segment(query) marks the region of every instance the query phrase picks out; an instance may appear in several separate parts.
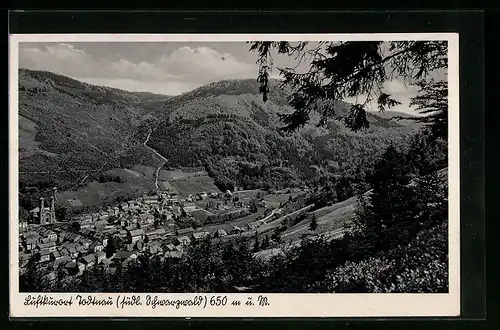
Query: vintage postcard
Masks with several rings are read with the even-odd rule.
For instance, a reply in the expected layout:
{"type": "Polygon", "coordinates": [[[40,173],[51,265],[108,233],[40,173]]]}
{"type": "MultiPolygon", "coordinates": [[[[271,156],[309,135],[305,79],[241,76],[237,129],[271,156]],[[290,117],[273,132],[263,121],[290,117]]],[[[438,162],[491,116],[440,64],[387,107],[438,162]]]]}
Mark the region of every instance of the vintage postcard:
{"type": "Polygon", "coordinates": [[[378,317],[459,316],[460,312],[459,107],[458,34],[296,34],[58,35],[10,35],[10,142],[10,317],[378,317]]]}

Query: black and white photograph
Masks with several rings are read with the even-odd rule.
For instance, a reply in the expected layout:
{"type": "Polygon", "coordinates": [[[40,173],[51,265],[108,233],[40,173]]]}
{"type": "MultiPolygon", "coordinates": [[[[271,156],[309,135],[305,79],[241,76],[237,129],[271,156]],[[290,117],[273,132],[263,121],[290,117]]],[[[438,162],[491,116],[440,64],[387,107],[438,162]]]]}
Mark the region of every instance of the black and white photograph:
{"type": "Polygon", "coordinates": [[[373,36],[345,35],[326,37],[263,35],[260,40],[214,37],[174,40],[119,39],[37,38],[17,42],[15,77],[16,104],[10,108],[16,131],[14,180],[17,212],[11,214],[11,268],[15,268],[18,294],[175,294],[241,294],[243,305],[251,294],[313,294],[317,297],[355,297],[364,294],[454,294],[458,298],[459,246],[458,215],[458,189],[458,53],[450,54],[450,34],[373,36]]]}

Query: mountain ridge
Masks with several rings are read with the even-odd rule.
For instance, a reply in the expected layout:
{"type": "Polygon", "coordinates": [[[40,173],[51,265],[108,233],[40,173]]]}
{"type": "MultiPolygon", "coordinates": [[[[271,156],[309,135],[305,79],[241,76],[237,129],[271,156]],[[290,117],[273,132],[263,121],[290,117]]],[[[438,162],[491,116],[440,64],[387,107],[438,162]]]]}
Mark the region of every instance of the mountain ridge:
{"type": "Polygon", "coordinates": [[[252,189],[272,187],[283,188],[283,185],[300,185],[304,179],[314,177],[318,171],[325,171],[328,166],[326,159],[333,158],[334,163],[340,163],[339,167],[345,169],[353,165],[356,157],[364,158],[370,151],[363,147],[371,144],[376,141],[372,148],[377,150],[400,138],[406,138],[413,128],[390,119],[381,117],[371,113],[366,114],[372,126],[364,132],[351,132],[340,119],[348,113],[350,105],[341,101],[325,103],[321,106],[333,106],[336,114],[340,118],[329,120],[325,127],[316,127],[320,117],[319,112],[311,112],[311,122],[292,134],[286,134],[280,129],[283,125],[279,118],[279,114],[293,112],[286,99],[288,94],[277,86],[276,80],[271,83],[271,91],[267,102],[263,102],[255,80],[244,80],[226,80],[209,84],[168,100],[161,111],[157,113],[158,122],[152,124],[151,145],[173,163],[185,166],[204,166],[215,179],[221,189],[231,189],[235,186],[241,186],[245,189],[252,189]],[[348,149],[353,149],[347,157],[342,152],[348,149]],[[346,164],[342,164],[344,158],[351,158],[346,164]],[[355,148],[363,150],[360,154],[355,148]]]}
{"type": "Polygon", "coordinates": [[[133,97],[135,96],[137,100],[144,99],[163,98],[167,99],[172,97],[171,95],[167,95],[140,91],[132,91],[106,86],[102,86],[88,83],[71,77],[45,70],[36,70],[24,68],[19,68],[19,82],[21,82],[23,76],[30,75],[36,80],[47,83],[53,86],[49,81],[52,80],[52,82],[62,86],[83,87],[92,90],[103,92],[109,91],[118,95],[133,97]]]}
{"type": "MultiPolygon", "coordinates": [[[[352,133],[338,120],[332,120],[323,128],[316,128],[313,122],[319,118],[319,114],[311,113],[312,121],[294,135],[281,132],[278,114],[292,111],[287,102],[287,92],[277,87],[280,82],[272,80],[269,99],[265,104],[259,94],[256,79],[224,80],[205,85],[180,95],[158,99],[156,95],[145,92],[130,92],[108,87],[96,86],[50,72],[19,69],[20,155],[20,187],[58,185],[61,190],[78,188],[78,183],[98,180],[99,175],[115,168],[127,169],[139,165],[156,167],[163,162],[142,144],[150,127],[153,132],[149,145],[170,160],[166,165],[171,168],[197,166],[205,167],[221,189],[235,185],[247,186],[282,185],[302,184],[304,179],[314,177],[319,171],[328,172],[330,167],[347,168],[352,167],[357,156],[362,164],[370,150],[357,148],[364,145],[378,149],[393,140],[400,140],[412,134],[412,128],[373,114],[367,115],[373,126],[363,133],[352,133]],[[43,175],[35,174],[41,171],[49,172],[43,175]],[[103,167],[101,172],[92,172],[103,167]]],[[[336,102],[337,112],[342,115],[349,105],[342,102],[336,102]]]]}

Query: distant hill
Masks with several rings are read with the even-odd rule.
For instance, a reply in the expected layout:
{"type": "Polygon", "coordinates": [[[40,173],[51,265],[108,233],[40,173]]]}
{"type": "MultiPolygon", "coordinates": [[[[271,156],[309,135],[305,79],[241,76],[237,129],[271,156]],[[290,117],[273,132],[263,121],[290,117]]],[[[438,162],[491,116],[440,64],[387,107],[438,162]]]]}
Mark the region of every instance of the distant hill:
{"type": "Polygon", "coordinates": [[[392,118],[399,117],[408,118],[413,116],[407,113],[395,111],[387,110],[382,112],[377,112],[377,115],[384,118],[392,118]]]}
{"type": "MultiPolygon", "coordinates": [[[[171,104],[177,104],[190,101],[194,99],[201,98],[214,97],[226,95],[231,95],[235,96],[242,95],[256,95],[258,92],[258,86],[255,79],[228,79],[207,84],[193,90],[171,98],[171,104]]],[[[269,98],[273,100],[273,103],[281,105],[288,105],[287,98],[289,95],[289,91],[280,88],[280,81],[272,78],[269,82],[270,91],[269,98]]]]}
{"type": "MultiPolygon", "coordinates": [[[[128,170],[142,164],[152,173],[161,162],[143,143],[150,129],[152,133],[148,144],[169,160],[163,169],[173,171],[181,167],[203,167],[220,190],[236,186],[248,189],[294,186],[306,183],[313,178],[331,175],[340,175],[369,164],[388,143],[400,143],[415,132],[415,128],[372,113],[367,114],[372,128],[355,134],[337,120],[331,120],[326,127],[319,128],[314,125],[320,114],[311,113],[312,122],[293,134],[283,134],[278,114],[292,112],[287,102],[289,91],[280,89],[278,81],[271,79],[269,101],[263,104],[255,79],[225,80],[209,84],[178,96],[159,95],[145,92],[130,92],[112,88],[92,85],[50,72],[19,69],[19,127],[20,187],[21,193],[34,187],[41,191],[55,185],[62,191],[79,190],[65,195],[71,198],[94,203],[116,197],[117,193],[110,193],[114,189],[124,194],[144,192],[151,188],[152,178],[147,175],[137,176],[128,170]],[[101,174],[122,176],[127,182],[97,182],[101,174]],[[89,189],[78,186],[92,183],[89,189]]],[[[342,102],[326,105],[334,108],[337,116],[342,117],[348,112],[349,104],[342,102]]],[[[187,191],[200,183],[178,181],[168,183],[187,191]]],[[[20,198],[35,200],[37,195],[29,194],[20,198]]],[[[210,178],[206,177],[204,185],[211,186],[210,178]]]]}
{"type": "Polygon", "coordinates": [[[136,129],[150,110],[138,105],[155,98],[166,97],[145,93],[134,93],[106,87],[95,86],[49,72],[19,69],[19,123],[20,189],[27,187],[36,187],[41,189],[56,185],[62,190],[72,189],[87,176],[89,180],[95,179],[101,172],[118,167],[124,167],[140,164],[155,166],[159,163],[136,136],[136,129]]]}
{"type": "Polygon", "coordinates": [[[413,115],[407,113],[394,111],[385,111],[383,112],[377,112],[376,114],[381,117],[384,118],[390,119],[398,123],[399,124],[412,127],[418,129],[422,128],[424,125],[421,123],[419,123],[409,119],[418,115],[416,113],[413,115]]]}
{"type": "Polygon", "coordinates": [[[140,102],[149,101],[164,101],[169,99],[173,97],[172,96],[147,92],[133,92],[134,95],[139,97],[140,102]]]}
{"type": "MultiPolygon", "coordinates": [[[[157,111],[155,116],[160,119],[155,122],[150,144],[170,161],[170,166],[204,166],[214,178],[221,189],[229,189],[236,185],[248,189],[301,185],[308,180],[322,174],[338,174],[353,170],[364,163],[368,165],[381,150],[391,143],[397,143],[404,140],[415,132],[414,127],[401,124],[393,120],[369,113],[370,129],[357,133],[352,132],[338,120],[330,120],[326,127],[319,128],[314,125],[319,119],[319,113],[311,113],[312,121],[295,134],[285,134],[280,129],[282,125],[277,114],[292,112],[287,102],[288,91],[280,89],[277,81],[271,81],[271,90],[268,102],[264,103],[258,92],[257,82],[251,78],[244,80],[226,80],[206,85],[184,94],[170,98],[157,111]]],[[[336,115],[341,118],[348,113],[350,105],[339,101],[332,104],[320,105],[333,107],[336,115]]]]}

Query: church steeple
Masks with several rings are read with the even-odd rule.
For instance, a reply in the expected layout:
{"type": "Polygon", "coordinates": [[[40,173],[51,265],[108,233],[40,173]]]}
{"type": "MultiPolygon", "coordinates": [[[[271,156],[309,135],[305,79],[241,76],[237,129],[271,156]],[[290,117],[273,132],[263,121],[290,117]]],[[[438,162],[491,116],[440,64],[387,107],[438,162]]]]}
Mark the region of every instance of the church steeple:
{"type": "Polygon", "coordinates": [[[55,198],[56,197],[52,196],[50,198],[50,218],[49,222],[52,223],[56,222],[55,221],[55,198]]]}
{"type": "Polygon", "coordinates": [[[38,220],[40,224],[43,224],[44,222],[43,218],[44,212],[44,198],[42,197],[40,197],[39,204],[39,215],[38,220]]]}

